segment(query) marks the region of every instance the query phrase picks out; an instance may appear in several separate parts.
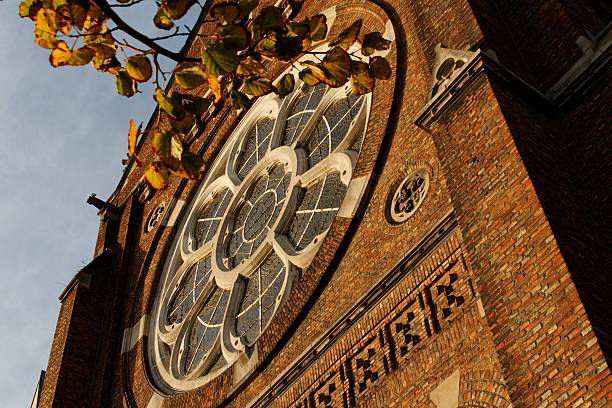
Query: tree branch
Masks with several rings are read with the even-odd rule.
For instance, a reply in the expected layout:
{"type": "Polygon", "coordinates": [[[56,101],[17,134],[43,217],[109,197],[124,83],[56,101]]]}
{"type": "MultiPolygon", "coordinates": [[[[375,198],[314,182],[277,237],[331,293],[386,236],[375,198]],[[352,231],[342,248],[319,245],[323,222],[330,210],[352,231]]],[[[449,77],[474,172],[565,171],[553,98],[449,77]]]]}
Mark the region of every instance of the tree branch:
{"type": "Polygon", "coordinates": [[[105,0],[92,0],[105,14],[109,18],[123,31],[135,39],[151,48],[154,51],[159,54],[178,62],[188,61],[189,62],[199,62],[201,59],[186,56],[169,50],[161,46],[150,38],[140,32],[132,27],[124,21],[121,18],[105,0]]]}

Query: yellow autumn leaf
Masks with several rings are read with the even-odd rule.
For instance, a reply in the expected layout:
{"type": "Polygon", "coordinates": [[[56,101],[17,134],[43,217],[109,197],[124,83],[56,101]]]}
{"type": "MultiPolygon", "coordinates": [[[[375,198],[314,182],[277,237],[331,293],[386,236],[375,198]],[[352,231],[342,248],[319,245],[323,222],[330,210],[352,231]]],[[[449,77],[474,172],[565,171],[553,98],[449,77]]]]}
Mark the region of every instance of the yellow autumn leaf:
{"type": "Polygon", "coordinates": [[[222,97],[222,93],[221,86],[218,80],[215,76],[212,75],[208,75],[207,80],[211,91],[214,96],[215,96],[214,103],[216,103],[220,101],[222,97]]]}
{"type": "Polygon", "coordinates": [[[54,10],[50,9],[41,8],[37,14],[35,25],[35,40],[38,45],[44,48],[52,49],[56,47],[58,41],[56,37],[57,29],[55,21],[56,15],[54,10]]]}
{"type": "Polygon", "coordinates": [[[49,59],[51,65],[54,67],[69,65],[69,62],[72,56],[72,52],[69,48],[65,41],[61,40],[57,43],[56,48],[52,49],[49,59]]]}
{"type": "Polygon", "coordinates": [[[135,55],[127,58],[125,66],[128,73],[133,79],[139,82],[144,82],[148,81],[151,77],[152,73],[152,69],[151,64],[149,60],[146,56],[142,55],[135,55]]]}
{"type": "Polygon", "coordinates": [[[134,156],[136,148],[138,136],[141,134],[142,122],[136,129],[135,121],[130,119],[130,125],[128,135],[128,154],[130,157],[134,156]]]}
{"type": "Polygon", "coordinates": [[[144,175],[149,184],[154,188],[159,190],[164,188],[167,184],[170,174],[168,169],[159,163],[155,163],[148,168],[144,175]]]}

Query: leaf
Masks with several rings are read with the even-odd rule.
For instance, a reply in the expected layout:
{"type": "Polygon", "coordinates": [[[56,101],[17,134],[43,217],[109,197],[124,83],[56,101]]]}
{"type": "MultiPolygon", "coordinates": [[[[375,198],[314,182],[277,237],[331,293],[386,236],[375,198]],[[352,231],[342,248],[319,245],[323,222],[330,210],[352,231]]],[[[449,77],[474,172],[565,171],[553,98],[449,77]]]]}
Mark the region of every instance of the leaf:
{"type": "Polygon", "coordinates": [[[183,105],[186,110],[191,113],[195,115],[200,116],[209,108],[210,104],[209,99],[205,98],[198,97],[190,100],[186,99],[183,100],[183,105]]]}
{"type": "Polygon", "coordinates": [[[249,33],[246,29],[241,26],[237,25],[223,25],[218,28],[217,32],[223,44],[227,47],[231,49],[240,50],[246,48],[249,43],[250,37],[249,33]]]}
{"type": "Polygon", "coordinates": [[[241,9],[238,4],[232,1],[227,1],[216,4],[211,8],[210,13],[213,18],[217,19],[222,18],[225,22],[230,23],[234,22],[241,14],[241,9]]]}
{"type": "Polygon", "coordinates": [[[194,116],[191,112],[186,112],[183,116],[183,118],[179,120],[180,119],[171,119],[170,122],[172,129],[173,129],[180,133],[188,133],[192,128],[195,122],[194,120],[194,116]]]}
{"type": "Polygon", "coordinates": [[[184,114],[184,110],[181,103],[174,98],[170,98],[165,95],[163,90],[158,87],[155,91],[155,98],[160,108],[173,118],[182,118],[184,114]]]}
{"type": "Polygon", "coordinates": [[[72,18],[72,22],[74,26],[75,26],[80,30],[84,29],[84,25],[87,18],[87,11],[89,7],[89,3],[87,2],[76,0],[71,0],[69,3],[70,14],[72,18]]]}
{"type": "Polygon", "coordinates": [[[390,78],[392,73],[391,68],[388,61],[383,57],[378,56],[371,59],[369,63],[369,69],[372,76],[378,79],[386,80],[390,78]]]}
{"type": "Polygon", "coordinates": [[[288,0],[288,1],[291,11],[288,17],[289,20],[293,20],[298,15],[302,8],[303,2],[303,0],[288,0]]]}
{"type": "Polygon", "coordinates": [[[183,150],[181,158],[181,165],[178,170],[173,172],[180,177],[190,179],[196,179],[200,177],[202,172],[203,164],[202,159],[188,150],[183,150]]]}
{"type": "Polygon", "coordinates": [[[313,71],[311,68],[307,68],[302,70],[299,72],[299,77],[302,81],[308,85],[313,86],[318,84],[322,82],[321,81],[318,77],[314,75],[313,71]]]}
{"type": "Polygon", "coordinates": [[[154,188],[159,190],[164,188],[167,184],[170,175],[169,170],[160,163],[154,163],[147,170],[144,175],[149,184],[154,188]]]}
{"type": "Polygon", "coordinates": [[[277,58],[283,61],[289,61],[302,53],[302,40],[298,37],[290,37],[286,35],[278,35],[276,43],[275,50],[277,58]]]}
{"type": "Polygon", "coordinates": [[[209,72],[214,75],[224,75],[235,70],[239,64],[239,59],[235,52],[229,50],[219,42],[212,42],[202,51],[202,59],[204,64],[209,72]]]}
{"type": "Polygon", "coordinates": [[[211,91],[215,98],[214,101],[215,104],[219,102],[222,98],[222,94],[221,85],[218,80],[217,77],[211,75],[209,76],[208,77],[208,81],[209,87],[211,91]]]}
{"type": "Polygon", "coordinates": [[[33,11],[38,11],[38,9],[36,10],[32,10],[34,5],[38,5],[38,7],[42,6],[37,1],[33,0],[25,0],[20,2],[19,7],[19,16],[23,18],[28,17],[32,19],[37,14],[32,14],[33,11]]]}
{"type": "Polygon", "coordinates": [[[284,97],[293,91],[295,84],[295,79],[293,75],[289,73],[284,75],[278,82],[276,85],[277,92],[280,97],[284,97]]]}
{"type": "Polygon", "coordinates": [[[325,15],[321,14],[316,14],[318,15],[313,16],[307,20],[308,25],[310,31],[309,36],[312,41],[319,41],[324,40],[327,34],[327,20],[325,15]]]}
{"type": "Polygon", "coordinates": [[[375,84],[375,80],[370,74],[368,70],[368,64],[358,61],[353,61],[352,65],[352,69],[353,73],[350,77],[350,81],[353,89],[353,92],[357,95],[361,95],[366,94],[372,92],[375,84]]]}
{"type": "Polygon", "coordinates": [[[130,125],[128,133],[128,155],[131,157],[135,155],[136,148],[137,144],[137,140],[141,132],[142,127],[142,123],[136,128],[134,120],[130,120],[130,125]]]}
{"type": "Polygon", "coordinates": [[[386,50],[390,48],[391,41],[388,40],[382,37],[382,34],[379,32],[372,32],[365,35],[364,40],[362,46],[361,53],[366,56],[372,55],[375,51],[386,50]]]}
{"type": "Polygon", "coordinates": [[[74,66],[80,66],[88,64],[93,59],[94,55],[94,51],[86,46],[85,47],[81,47],[73,51],[71,57],[69,61],[69,65],[74,66]]]}
{"type": "Polygon", "coordinates": [[[245,80],[243,90],[246,94],[258,97],[265,95],[273,91],[273,88],[271,82],[268,78],[262,78],[258,76],[254,76],[248,78],[245,80]]]}
{"type": "Polygon", "coordinates": [[[68,61],[69,61],[72,55],[72,51],[68,47],[64,40],[60,40],[57,44],[56,48],[52,50],[49,58],[50,64],[54,67],[56,67],[68,65],[68,61]]]}
{"type": "Polygon", "coordinates": [[[129,97],[133,96],[136,92],[137,88],[136,82],[129,75],[126,71],[122,69],[116,75],[116,85],[118,93],[123,96],[129,97]]]}
{"type": "Polygon", "coordinates": [[[175,79],[179,85],[183,88],[188,90],[196,88],[204,83],[207,78],[207,74],[199,67],[197,65],[177,71],[175,71],[174,75],[175,79]]]}
{"type": "Polygon", "coordinates": [[[166,12],[161,6],[157,11],[155,15],[153,20],[154,24],[157,28],[167,30],[171,29],[174,25],[173,21],[170,18],[166,13],[166,12]]]}
{"type": "Polygon", "coordinates": [[[262,74],[266,72],[264,65],[252,57],[246,57],[241,60],[236,70],[236,72],[239,76],[243,77],[262,74]]]}
{"type": "Polygon", "coordinates": [[[262,55],[272,57],[277,57],[276,47],[277,43],[277,34],[274,32],[269,33],[257,43],[255,50],[262,55]]]}
{"type": "Polygon", "coordinates": [[[180,164],[181,155],[183,151],[183,147],[182,143],[181,134],[171,130],[171,131],[156,133],[153,138],[152,143],[152,147],[162,160],[163,163],[167,165],[171,169],[177,169],[180,164]]]}
{"type": "Polygon", "coordinates": [[[342,47],[336,47],[327,52],[320,65],[326,72],[325,78],[320,78],[323,82],[332,87],[338,87],[344,85],[347,81],[352,72],[351,65],[351,59],[347,52],[342,47]]]}
{"type": "Polygon", "coordinates": [[[170,19],[175,20],[182,18],[197,1],[198,0],[162,0],[160,7],[164,9],[165,13],[170,19]]]}
{"type": "Polygon", "coordinates": [[[113,57],[105,59],[99,58],[95,56],[92,59],[92,64],[96,70],[109,73],[115,75],[121,70],[121,65],[117,58],[113,56],[113,57]]]}
{"type": "Polygon", "coordinates": [[[305,23],[289,22],[285,25],[288,31],[287,34],[288,37],[296,37],[302,39],[309,35],[310,29],[308,24],[305,23]]]}
{"type": "Polygon", "coordinates": [[[259,15],[252,21],[250,28],[254,41],[258,41],[268,32],[273,30],[280,29],[283,17],[281,9],[273,6],[270,6],[263,9],[259,15]]]}
{"type": "Polygon", "coordinates": [[[38,45],[44,48],[53,49],[58,43],[56,36],[57,29],[55,21],[56,16],[55,11],[51,9],[42,8],[37,11],[35,26],[35,40],[38,45]]]}
{"type": "Polygon", "coordinates": [[[55,7],[56,9],[56,19],[55,23],[58,30],[64,34],[68,34],[71,29],[72,19],[67,5],[65,0],[60,0],[65,2],[55,7]]]}
{"type": "Polygon", "coordinates": [[[330,47],[335,47],[337,46],[347,51],[352,44],[356,41],[360,31],[362,24],[362,20],[358,18],[353,24],[343,31],[334,39],[330,43],[330,47]]]}
{"type": "Polygon", "coordinates": [[[152,69],[151,64],[149,60],[146,56],[142,55],[135,55],[127,58],[125,67],[128,73],[135,81],[140,82],[144,82],[148,81],[151,77],[152,73],[152,69]]]}
{"type": "Polygon", "coordinates": [[[253,102],[247,97],[247,95],[239,91],[232,89],[230,92],[230,97],[234,108],[240,110],[240,109],[245,110],[249,109],[253,102]]]}
{"type": "Polygon", "coordinates": [[[258,6],[259,2],[259,0],[240,0],[238,1],[238,5],[240,8],[240,14],[239,19],[241,20],[248,16],[251,12],[254,9],[258,6]]]}

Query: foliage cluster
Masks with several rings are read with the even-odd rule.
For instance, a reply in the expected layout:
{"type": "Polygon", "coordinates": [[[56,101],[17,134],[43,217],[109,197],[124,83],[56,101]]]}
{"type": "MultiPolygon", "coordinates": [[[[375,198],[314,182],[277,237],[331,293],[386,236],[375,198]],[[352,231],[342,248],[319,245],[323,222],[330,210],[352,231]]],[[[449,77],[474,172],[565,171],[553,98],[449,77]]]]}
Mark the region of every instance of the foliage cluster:
{"type": "MultiPolygon", "coordinates": [[[[392,73],[386,58],[374,54],[391,46],[379,31],[367,33],[356,47],[363,23],[359,19],[333,38],[329,39],[326,15],[320,14],[297,20],[302,4],[300,0],[289,0],[281,6],[259,7],[259,0],[236,0],[211,2],[202,5],[196,0],[160,0],[153,22],[158,29],[172,30],[168,35],[154,38],[145,36],[121,19],[114,9],[136,5],[144,0],[115,0],[112,4],[104,0],[23,0],[19,6],[19,15],[33,20],[35,41],[40,46],[51,50],[49,60],[53,67],[90,65],[97,70],[115,76],[117,93],[130,98],[138,91],[138,84],[153,80],[157,86],[154,97],[170,126],[156,129],[151,142],[157,158],[145,172],[145,177],[154,188],[164,188],[171,174],[190,179],[198,178],[202,170],[202,160],[190,150],[185,141],[197,120],[205,120],[212,107],[218,107],[228,99],[236,109],[248,109],[257,98],[273,92],[280,96],[288,95],[294,88],[296,80],[292,73],[276,79],[266,77],[268,62],[278,61],[296,66],[301,80],[309,85],[323,83],[331,87],[340,87],[350,81],[355,94],[363,94],[373,91],[376,79],[388,79],[392,73]],[[187,35],[202,43],[201,58],[194,58],[167,50],[158,42],[173,37],[187,35]],[[201,20],[216,24],[211,35],[182,30],[177,22],[193,7],[201,7],[201,20]],[[175,82],[185,91],[165,92],[167,75],[157,62],[160,55],[178,62],[172,73],[175,82]],[[137,46],[115,35],[120,30],[145,46],[137,46]],[[330,46],[324,51],[311,51],[324,40],[330,46]],[[201,97],[196,89],[206,86],[211,91],[201,97]],[[311,60],[303,61],[304,54],[313,56],[311,60]]],[[[143,130],[131,120],[128,135],[128,155],[135,156],[137,141],[143,130]]]]}

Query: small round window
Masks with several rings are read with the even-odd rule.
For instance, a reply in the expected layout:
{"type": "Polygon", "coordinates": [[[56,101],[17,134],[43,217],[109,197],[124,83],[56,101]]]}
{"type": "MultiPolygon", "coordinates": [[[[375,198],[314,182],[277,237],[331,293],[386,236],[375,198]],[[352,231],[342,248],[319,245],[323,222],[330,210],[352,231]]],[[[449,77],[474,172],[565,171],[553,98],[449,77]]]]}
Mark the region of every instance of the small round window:
{"type": "Polygon", "coordinates": [[[406,221],[409,217],[413,215],[422,203],[428,191],[429,185],[429,173],[424,169],[417,169],[410,174],[400,183],[391,200],[389,212],[392,220],[396,223],[401,223],[406,221]]]}

